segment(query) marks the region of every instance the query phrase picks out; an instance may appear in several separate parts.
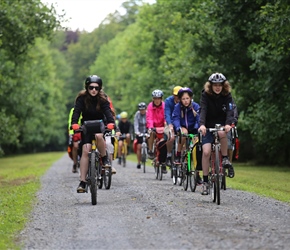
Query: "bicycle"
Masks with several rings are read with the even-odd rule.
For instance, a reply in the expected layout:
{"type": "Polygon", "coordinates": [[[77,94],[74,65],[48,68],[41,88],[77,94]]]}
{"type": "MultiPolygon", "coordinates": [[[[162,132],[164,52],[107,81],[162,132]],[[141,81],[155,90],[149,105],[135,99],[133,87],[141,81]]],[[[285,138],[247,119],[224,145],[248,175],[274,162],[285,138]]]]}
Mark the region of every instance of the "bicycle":
{"type": "Polygon", "coordinates": [[[174,141],[172,152],[172,159],[171,176],[174,186],[175,185],[177,184],[177,165],[175,164],[174,157],[176,155],[178,146],[179,136],[177,135],[173,135],[175,136],[174,141]]]}
{"type": "MultiPolygon", "coordinates": [[[[207,128],[207,131],[213,133],[214,139],[211,145],[210,167],[208,176],[209,192],[213,201],[217,203],[217,205],[220,205],[220,191],[222,186],[226,187],[225,178],[226,174],[222,164],[221,146],[218,134],[218,131],[224,131],[225,129],[219,124],[215,124],[215,128],[207,128]]],[[[202,137],[200,133],[199,137],[201,142],[202,137]]]]}
{"type": "Polygon", "coordinates": [[[119,135],[118,140],[123,139],[122,147],[121,152],[121,164],[124,166],[122,167],[126,167],[126,158],[128,150],[128,146],[126,138],[126,134],[124,134],[120,136],[119,135]]]}
{"type": "Polygon", "coordinates": [[[178,167],[179,169],[178,174],[179,172],[178,181],[179,185],[183,184],[183,187],[186,192],[190,183],[190,188],[192,192],[195,192],[197,184],[197,182],[198,174],[197,176],[196,166],[195,147],[199,144],[198,135],[194,134],[182,134],[179,138],[185,137],[186,139],[185,145],[185,149],[183,152],[181,159],[181,163],[178,167]]]}
{"type": "MultiPolygon", "coordinates": [[[[101,157],[99,152],[97,148],[97,141],[95,137],[93,137],[91,143],[91,150],[88,155],[89,161],[88,166],[88,170],[86,180],[86,194],[88,191],[88,189],[90,189],[91,197],[91,201],[92,205],[96,205],[97,203],[97,187],[101,188],[102,186],[102,172],[103,168],[101,162],[101,157]]],[[[84,132],[82,133],[89,134],[95,134],[100,132],[101,131],[102,133],[106,132],[106,128],[110,130],[113,125],[109,125],[105,127],[102,120],[93,120],[89,121],[85,121],[83,125],[77,130],[75,130],[75,133],[84,132]]],[[[104,172],[110,173],[111,172],[111,168],[105,168],[108,170],[104,172]]],[[[106,151],[106,152],[108,156],[108,152],[106,151]]]]}
{"type": "Polygon", "coordinates": [[[143,139],[141,146],[141,164],[143,167],[143,171],[145,174],[146,170],[146,163],[148,155],[147,146],[147,141],[146,141],[147,139],[150,135],[147,133],[142,133],[138,135],[138,137],[142,137],[142,141],[143,139]]]}
{"type": "MultiPolygon", "coordinates": [[[[154,140],[153,144],[153,148],[152,150],[154,154],[154,158],[152,162],[155,172],[155,177],[161,181],[163,178],[163,174],[165,173],[166,169],[166,158],[164,161],[160,162],[159,159],[160,153],[160,149],[158,149],[158,145],[163,137],[164,127],[156,127],[158,128],[153,128],[153,131],[156,132],[156,137],[154,140]]],[[[166,147],[166,144],[164,143],[165,144],[160,147],[166,147]]]]}

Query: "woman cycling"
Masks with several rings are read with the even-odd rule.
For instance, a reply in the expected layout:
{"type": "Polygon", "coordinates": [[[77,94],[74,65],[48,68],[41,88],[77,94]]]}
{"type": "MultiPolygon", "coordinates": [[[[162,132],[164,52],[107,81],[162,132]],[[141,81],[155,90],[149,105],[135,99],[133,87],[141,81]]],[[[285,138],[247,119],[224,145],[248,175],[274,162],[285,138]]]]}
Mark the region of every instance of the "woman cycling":
{"type": "Polygon", "coordinates": [[[203,136],[202,141],[202,147],[203,151],[202,162],[204,184],[202,195],[208,195],[209,193],[208,183],[209,161],[211,153],[211,144],[213,141],[213,136],[211,132],[207,132],[206,128],[214,128],[216,124],[220,124],[225,127],[225,131],[220,131],[218,132],[221,144],[222,162],[223,167],[229,169],[228,172],[230,178],[234,178],[234,170],[231,163],[228,158],[227,151],[228,146],[227,143],[227,137],[226,133],[229,132],[234,121],[233,100],[230,92],[231,88],[230,84],[224,75],[220,73],[213,73],[209,78],[207,82],[205,83],[203,93],[202,91],[200,106],[201,106],[200,117],[200,123],[199,131],[201,131],[203,136]]]}
{"type": "MultiPolygon", "coordinates": [[[[115,123],[109,101],[107,99],[106,95],[102,89],[102,79],[96,75],[92,75],[87,77],[85,81],[85,90],[80,91],[76,99],[76,100],[72,117],[72,127],[75,131],[79,128],[78,121],[81,114],[82,114],[82,125],[85,121],[94,120],[103,120],[105,116],[105,118],[107,123],[115,123]]],[[[88,154],[91,149],[91,143],[92,139],[90,134],[86,134],[82,133],[81,139],[82,149],[82,155],[80,161],[80,183],[77,189],[77,192],[81,193],[85,192],[87,171],[88,171],[88,161],[89,163],[88,154]]],[[[102,162],[105,167],[111,167],[111,164],[106,154],[106,145],[102,131],[94,135],[97,141],[97,147],[99,151],[102,158],[102,162]]]]}
{"type": "Polygon", "coordinates": [[[141,167],[141,145],[143,142],[143,137],[138,136],[143,133],[146,133],[147,129],[146,128],[146,109],[147,107],[145,102],[142,102],[138,104],[138,110],[135,114],[134,119],[134,130],[136,135],[137,141],[137,153],[136,151],[137,159],[137,168],[140,169],[141,167]]]}

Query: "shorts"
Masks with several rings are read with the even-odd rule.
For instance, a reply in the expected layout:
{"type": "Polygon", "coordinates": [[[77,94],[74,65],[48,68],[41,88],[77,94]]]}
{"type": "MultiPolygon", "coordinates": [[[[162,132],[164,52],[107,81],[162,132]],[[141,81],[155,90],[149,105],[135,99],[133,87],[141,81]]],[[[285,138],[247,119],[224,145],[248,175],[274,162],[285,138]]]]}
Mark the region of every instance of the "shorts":
{"type": "Polygon", "coordinates": [[[209,143],[212,143],[214,139],[213,134],[213,133],[207,131],[206,135],[204,136],[202,136],[202,145],[209,143]]]}

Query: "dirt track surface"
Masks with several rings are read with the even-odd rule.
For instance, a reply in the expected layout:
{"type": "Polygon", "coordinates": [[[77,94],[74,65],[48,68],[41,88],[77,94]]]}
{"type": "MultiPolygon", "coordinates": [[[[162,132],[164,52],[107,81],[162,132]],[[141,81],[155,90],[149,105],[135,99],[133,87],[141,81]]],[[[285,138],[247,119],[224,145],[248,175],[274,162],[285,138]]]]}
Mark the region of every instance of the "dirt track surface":
{"type": "MultiPolygon", "coordinates": [[[[136,164],[129,162],[125,168],[118,165],[115,160],[113,164],[117,170],[117,174],[113,176],[111,189],[107,190],[103,189],[98,190],[98,204],[92,207],[89,193],[83,194],[76,193],[79,175],[71,173],[72,162],[66,154],[54,164],[42,179],[42,188],[37,195],[38,201],[33,210],[30,221],[25,229],[20,235],[23,245],[22,249],[228,249],[290,249],[290,205],[273,200],[260,197],[250,193],[228,189],[221,192],[221,205],[217,205],[211,201],[210,196],[202,196],[198,189],[195,193],[188,191],[184,191],[182,187],[173,185],[169,173],[160,181],[155,179],[153,167],[148,167],[146,174],[136,168],[136,164]]],[[[236,178],[238,178],[238,169],[236,169],[236,178]]]]}

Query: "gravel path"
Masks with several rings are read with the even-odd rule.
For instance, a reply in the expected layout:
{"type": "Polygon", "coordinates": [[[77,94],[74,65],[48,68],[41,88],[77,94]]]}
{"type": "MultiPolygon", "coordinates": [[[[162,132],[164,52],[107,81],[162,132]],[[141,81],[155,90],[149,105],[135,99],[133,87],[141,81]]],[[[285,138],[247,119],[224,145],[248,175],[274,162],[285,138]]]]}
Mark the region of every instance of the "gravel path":
{"type": "Polygon", "coordinates": [[[126,168],[119,166],[113,161],[118,173],[113,176],[111,190],[98,189],[98,203],[95,207],[91,205],[90,194],[77,194],[78,175],[71,173],[72,161],[65,155],[54,164],[42,179],[42,189],[37,193],[38,201],[31,214],[31,219],[20,236],[23,245],[22,249],[207,249],[290,249],[290,205],[271,199],[263,198],[250,193],[229,189],[221,192],[221,206],[217,205],[211,201],[209,196],[202,196],[198,190],[194,193],[186,191],[181,187],[173,185],[168,173],[161,182],[155,179],[153,168],[148,167],[145,174],[140,170],[136,169],[136,164],[128,163],[126,168]]]}

